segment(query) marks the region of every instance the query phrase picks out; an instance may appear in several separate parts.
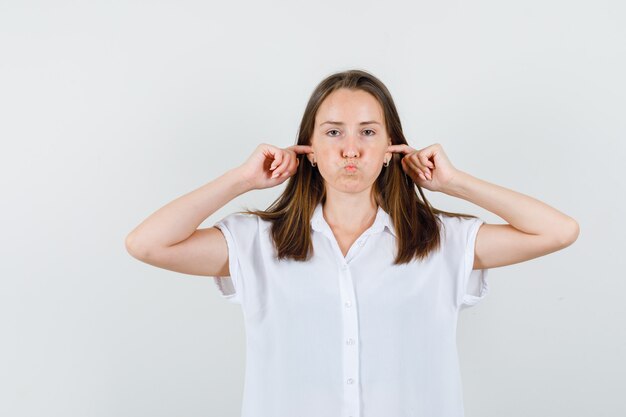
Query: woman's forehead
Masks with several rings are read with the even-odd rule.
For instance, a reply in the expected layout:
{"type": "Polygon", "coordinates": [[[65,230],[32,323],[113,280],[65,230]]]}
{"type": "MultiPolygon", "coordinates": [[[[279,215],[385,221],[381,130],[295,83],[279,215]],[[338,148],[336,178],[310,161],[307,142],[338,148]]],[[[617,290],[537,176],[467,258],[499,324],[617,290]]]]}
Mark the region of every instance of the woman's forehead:
{"type": "Polygon", "coordinates": [[[333,93],[326,98],[321,105],[316,115],[316,126],[320,127],[324,124],[340,126],[358,124],[356,125],[373,124],[383,124],[383,113],[382,108],[376,99],[370,94],[361,90],[355,91],[351,91],[342,89],[333,93]]]}

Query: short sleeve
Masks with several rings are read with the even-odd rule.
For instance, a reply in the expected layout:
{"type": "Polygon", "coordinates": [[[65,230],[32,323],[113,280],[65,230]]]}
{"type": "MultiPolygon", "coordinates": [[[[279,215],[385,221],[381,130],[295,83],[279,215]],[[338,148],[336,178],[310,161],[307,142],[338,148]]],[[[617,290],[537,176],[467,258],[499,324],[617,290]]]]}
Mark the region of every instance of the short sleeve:
{"type": "Polygon", "coordinates": [[[473,270],[475,251],[475,244],[478,231],[485,222],[479,218],[464,221],[468,223],[465,228],[461,228],[466,232],[464,260],[461,275],[462,292],[461,309],[467,308],[475,305],[479,302],[484,299],[488,292],[488,283],[487,279],[488,273],[488,269],[473,270]]]}
{"type": "Polygon", "coordinates": [[[473,270],[476,237],[479,229],[485,222],[478,217],[466,218],[439,214],[444,230],[444,257],[447,269],[451,275],[455,302],[455,307],[459,310],[473,306],[485,298],[488,292],[487,269],[473,270]]]}
{"type": "Polygon", "coordinates": [[[256,221],[254,217],[248,215],[237,213],[233,213],[219,221],[213,226],[220,230],[224,236],[228,247],[228,263],[230,275],[222,277],[214,276],[213,278],[221,296],[232,303],[241,305],[243,301],[244,285],[241,263],[248,256],[245,242],[250,242],[256,230],[256,221]]]}

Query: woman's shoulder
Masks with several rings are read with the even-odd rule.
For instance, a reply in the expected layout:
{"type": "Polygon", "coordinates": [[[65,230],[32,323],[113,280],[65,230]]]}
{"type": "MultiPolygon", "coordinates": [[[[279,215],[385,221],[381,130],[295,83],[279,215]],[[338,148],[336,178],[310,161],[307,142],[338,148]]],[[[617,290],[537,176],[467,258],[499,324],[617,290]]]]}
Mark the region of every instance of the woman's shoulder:
{"type": "Polygon", "coordinates": [[[479,217],[471,215],[466,215],[462,216],[458,215],[454,215],[443,213],[437,213],[436,216],[440,219],[442,224],[456,226],[473,223],[477,221],[483,222],[479,217]]]}
{"type": "Polygon", "coordinates": [[[215,224],[218,225],[223,225],[230,230],[242,232],[250,232],[258,230],[261,220],[259,216],[253,214],[247,213],[238,212],[234,212],[225,216],[215,224]]]}
{"type": "Polygon", "coordinates": [[[440,218],[441,227],[440,231],[445,240],[450,241],[464,241],[471,235],[473,230],[480,226],[484,222],[481,218],[468,216],[466,217],[448,215],[444,213],[439,213],[436,215],[440,218]]]}

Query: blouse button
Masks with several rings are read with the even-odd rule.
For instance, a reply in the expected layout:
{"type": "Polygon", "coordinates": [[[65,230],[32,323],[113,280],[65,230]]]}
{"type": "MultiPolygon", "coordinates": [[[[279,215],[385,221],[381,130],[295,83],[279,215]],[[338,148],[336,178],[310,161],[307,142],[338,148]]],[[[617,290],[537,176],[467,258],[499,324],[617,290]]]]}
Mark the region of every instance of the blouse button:
{"type": "Polygon", "coordinates": [[[348,384],[353,384],[354,380],[351,378],[350,377],[347,381],[348,384]]]}
{"type": "Polygon", "coordinates": [[[346,342],[348,345],[352,345],[354,344],[354,340],[351,338],[349,340],[348,338],[346,342]]]}
{"type": "Polygon", "coordinates": [[[349,301],[348,301],[344,303],[345,307],[349,308],[351,306],[351,302],[349,301]]]}

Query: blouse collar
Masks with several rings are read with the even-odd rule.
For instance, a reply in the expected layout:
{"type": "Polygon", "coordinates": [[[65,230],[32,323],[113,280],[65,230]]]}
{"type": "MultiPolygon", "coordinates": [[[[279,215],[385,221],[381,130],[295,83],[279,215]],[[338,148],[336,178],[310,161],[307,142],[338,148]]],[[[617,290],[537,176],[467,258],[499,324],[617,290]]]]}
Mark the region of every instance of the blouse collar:
{"type": "MultiPolygon", "coordinates": [[[[378,206],[375,220],[372,226],[368,229],[368,233],[375,233],[382,232],[386,227],[393,236],[396,236],[395,229],[391,218],[388,213],[383,210],[380,206],[378,206]]],[[[311,225],[314,230],[321,232],[332,232],[328,224],[323,216],[322,204],[320,201],[315,209],[311,219],[311,225]]]]}

